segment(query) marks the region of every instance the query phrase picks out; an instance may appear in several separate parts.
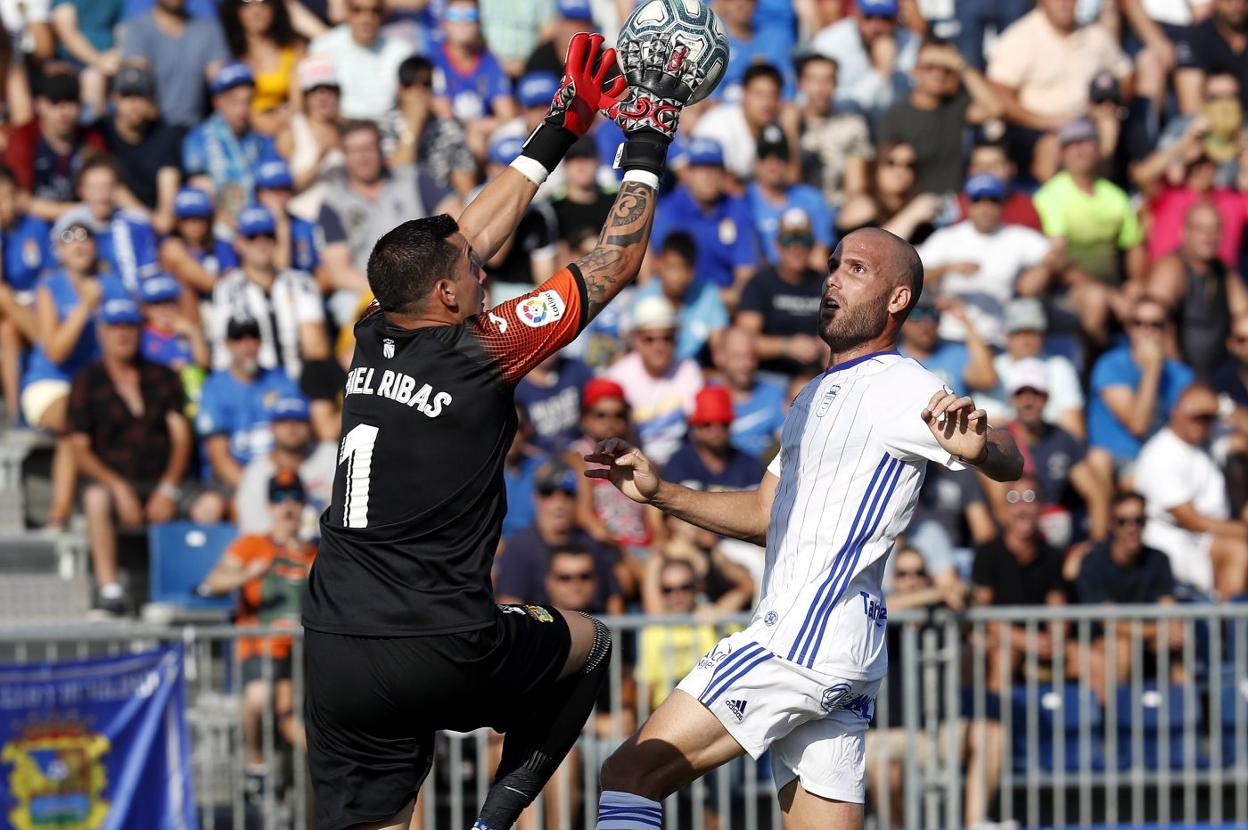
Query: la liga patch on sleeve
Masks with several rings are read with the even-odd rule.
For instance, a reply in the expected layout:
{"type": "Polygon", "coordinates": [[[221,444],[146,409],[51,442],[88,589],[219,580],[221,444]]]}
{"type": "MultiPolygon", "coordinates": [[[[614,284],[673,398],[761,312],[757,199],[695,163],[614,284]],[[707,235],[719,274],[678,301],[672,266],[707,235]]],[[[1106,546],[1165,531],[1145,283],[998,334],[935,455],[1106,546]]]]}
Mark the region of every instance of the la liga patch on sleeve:
{"type": "Polygon", "coordinates": [[[545,290],[519,301],[515,308],[518,319],[525,325],[534,328],[539,328],[562,319],[566,311],[566,304],[562,297],[554,290],[545,290]]]}

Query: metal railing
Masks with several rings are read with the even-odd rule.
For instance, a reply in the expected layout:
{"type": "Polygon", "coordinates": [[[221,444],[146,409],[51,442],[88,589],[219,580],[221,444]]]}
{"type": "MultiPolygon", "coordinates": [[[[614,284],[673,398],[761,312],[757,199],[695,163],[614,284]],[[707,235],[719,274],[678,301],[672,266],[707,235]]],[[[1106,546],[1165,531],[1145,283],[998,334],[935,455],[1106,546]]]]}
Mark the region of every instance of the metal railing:
{"type": "MultiPolygon", "coordinates": [[[[978,818],[1012,819],[1025,826],[1120,826],[1155,823],[1248,825],[1248,605],[1180,605],[1176,606],[975,609],[965,614],[908,612],[889,615],[897,648],[881,691],[868,751],[869,823],[877,827],[936,828],[965,826],[978,818]]],[[[260,628],[78,624],[57,626],[11,626],[0,630],[0,663],[68,660],[140,650],[171,641],[184,644],[195,795],[203,828],[302,828],[311,826],[311,799],[303,752],[282,740],[271,705],[263,709],[260,749],[267,774],[260,795],[246,794],[240,668],[232,654],[239,638],[292,633],[260,628]]],[[[690,618],[608,617],[616,642],[609,670],[609,690],[573,753],[520,825],[525,830],[594,827],[600,763],[652,711],[652,690],[634,681],[639,633],[650,626],[697,626],[690,618]]],[[[780,819],[768,762],[745,758],[717,770],[666,801],[666,828],[780,830],[780,819]]],[[[499,737],[482,729],[469,734],[443,733],[418,809],[425,828],[468,828],[475,817],[497,758],[499,737]]],[[[294,631],[292,656],[295,717],[302,711],[302,638],[294,631]]],[[[687,670],[688,650],[657,655],[673,686],[687,670]]],[[[271,684],[277,664],[262,656],[261,680],[271,684]]],[[[716,623],[716,635],[746,622],[735,618],[716,623]]]]}

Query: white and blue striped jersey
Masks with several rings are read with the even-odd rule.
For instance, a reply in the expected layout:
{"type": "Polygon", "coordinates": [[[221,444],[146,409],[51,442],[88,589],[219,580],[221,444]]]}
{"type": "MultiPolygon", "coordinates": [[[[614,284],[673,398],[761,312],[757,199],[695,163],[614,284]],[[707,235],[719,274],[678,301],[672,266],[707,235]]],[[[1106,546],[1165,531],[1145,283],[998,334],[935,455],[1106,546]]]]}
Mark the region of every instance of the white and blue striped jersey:
{"type": "Polygon", "coordinates": [[[886,614],[881,584],[887,558],[897,536],[906,529],[915,506],[929,459],[956,470],[963,466],[942,449],[920,415],[935,392],[944,388],[939,378],[914,361],[891,351],[867,355],[838,365],[812,380],[796,397],[784,424],[780,452],[768,469],[779,478],[768,529],[762,597],[751,626],[759,643],[776,655],[816,671],[848,679],[875,680],[887,673],[886,614]]]}

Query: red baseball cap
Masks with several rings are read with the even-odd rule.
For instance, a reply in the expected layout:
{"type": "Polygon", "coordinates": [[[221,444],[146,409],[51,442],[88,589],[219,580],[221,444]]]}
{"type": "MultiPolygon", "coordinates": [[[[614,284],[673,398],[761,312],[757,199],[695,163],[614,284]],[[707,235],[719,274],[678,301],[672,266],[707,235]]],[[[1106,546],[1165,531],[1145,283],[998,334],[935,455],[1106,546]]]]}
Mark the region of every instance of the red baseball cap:
{"type": "Polygon", "coordinates": [[[730,424],[734,419],[733,405],[730,393],[725,387],[706,387],[697,393],[695,400],[695,408],[689,419],[689,423],[698,425],[713,424],[730,424]]]}
{"type": "Polygon", "coordinates": [[[596,404],[600,399],[610,397],[617,398],[622,401],[626,400],[623,387],[616,382],[603,378],[594,378],[587,383],[584,389],[582,399],[582,410],[588,410],[596,404]]]}

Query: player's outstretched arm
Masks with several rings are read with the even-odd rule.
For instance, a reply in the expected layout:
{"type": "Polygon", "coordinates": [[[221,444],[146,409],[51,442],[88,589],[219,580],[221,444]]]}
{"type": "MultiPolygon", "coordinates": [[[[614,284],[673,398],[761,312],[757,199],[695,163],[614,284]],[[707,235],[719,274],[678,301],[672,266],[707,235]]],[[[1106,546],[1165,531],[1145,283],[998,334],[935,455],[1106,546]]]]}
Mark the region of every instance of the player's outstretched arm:
{"type": "Polygon", "coordinates": [[[941,446],[965,464],[975,467],[995,481],[1015,481],[1022,475],[1024,462],[1012,436],[1006,430],[989,428],[986,412],[976,408],[972,399],[943,390],[934,394],[921,416],[941,446]]]}
{"type": "Polygon", "coordinates": [[[628,497],[640,503],[651,504],[671,515],[718,534],[764,545],[774,497],[779,479],[769,472],[765,474],[757,490],[707,492],[695,490],[663,480],[651,462],[640,450],[619,439],[609,439],[598,444],[594,452],[585,456],[587,462],[605,466],[585,470],[587,477],[607,480],[628,497]]]}
{"type": "Polygon", "coordinates": [[[626,88],[625,78],[617,77],[607,86],[606,77],[616,64],[616,50],[602,47],[602,35],[582,32],[572,36],[565,59],[565,74],[543,121],[527,139],[521,155],[501,174],[487,184],[472,202],[465,208],[458,221],[460,229],[482,260],[489,260],[515,231],[538,188],[561,161],[569,148],[588,131],[599,108],[613,105],[626,88]]]}
{"type": "Polygon", "coordinates": [[[594,317],[630,282],[637,276],[647,249],[655,212],[657,192],[647,184],[634,181],[625,181],[617,195],[614,205],[595,247],[576,262],[586,285],[588,304],[588,320],[594,317]]]}

